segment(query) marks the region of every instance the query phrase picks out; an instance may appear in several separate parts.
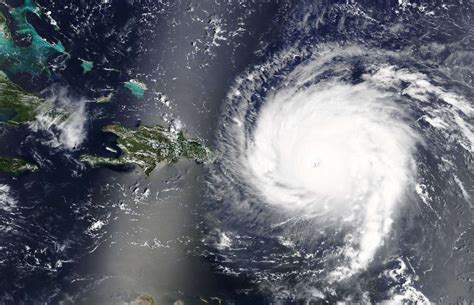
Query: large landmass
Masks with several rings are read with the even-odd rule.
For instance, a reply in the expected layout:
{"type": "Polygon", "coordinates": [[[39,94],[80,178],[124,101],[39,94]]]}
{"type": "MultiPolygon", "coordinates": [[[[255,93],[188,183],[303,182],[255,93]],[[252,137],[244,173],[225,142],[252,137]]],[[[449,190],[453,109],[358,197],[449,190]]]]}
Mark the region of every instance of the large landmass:
{"type": "MultiPolygon", "coordinates": [[[[0,124],[15,126],[32,121],[36,116],[38,109],[42,102],[40,98],[26,92],[21,88],[9,80],[4,73],[0,71],[0,124]]],[[[34,172],[38,170],[37,166],[20,159],[9,157],[0,156],[0,172],[5,172],[16,175],[29,171],[34,172]]]]}
{"type": "MultiPolygon", "coordinates": [[[[11,126],[17,126],[34,120],[39,108],[43,101],[42,99],[27,92],[9,80],[5,74],[0,70],[0,124],[5,124],[11,126]]],[[[35,165],[20,159],[10,157],[0,156],[0,172],[5,172],[16,175],[26,172],[36,172],[39,168],[35,165]]]]}
{"type": "MultiPolygon", "coordinates": [[[[4,72],[11,73],[27,73],[31,74],[50,73],[48,61],[54,54],[64,53],[64,48],[60,42],[51,43],[39,35],[35,29],[28,21],[27,15],[32,13],[42,18],[42,12],[33,0],[24,0],[22,5],[10,7],[4,1],[0,1],[0,67],[5,71],[0,71],[0,123],[13,127],[33,121],[43,103],[42,99],[25,91],[10,80],[4,72]],[[8,25],[8,18],[14,25],[14,33],[8,25]]],[[[33,172],[40,169],[35,165],[17,158],[0,156],[0,172],[5,172],[17,175],[28,171],[33,172]]],[[[55,111],[49,110],[48,115],[54,115],[55,111]]]]}
{"type": "Polygon", "coordinates": [[[7,172],[16,175],[26,172],[35,172],[39,170],[38,166],[33,164],[31,164],[21,159],[9,157],[0,157],[0,172],[7,172]]]}
{"type": "Polygon", "coordinates": [[[17,126],[17,125],[29,122],[35,119],[38,109],[43,102],[42,99],[25,91],[20,87],[10,81],[4,73],[0,70],[0,123],[4,123],[8,125],[17,126]]]}
{"type": "Polygon", "coordinates": [[[87,154],[80,157],[81,161],[88,163],[92,166],[103,165],[118,165],[135,164],[141,167],[147,176],[151,173],[158,163],[163,162],[173,163],[182,158],[194,160],[200,163],[208,163],[214,161],[214,155],[210,150],[196,140],[186,139],[183,133],[171,131],[159,126],[150,127],[146,126],[141,126],[135,129],[130,128],[117,124],[104,126],[103,131],[112,133],[118,136],[117,145],[122,152],[121,156],[117,158],[112,158],[87,154]]]}

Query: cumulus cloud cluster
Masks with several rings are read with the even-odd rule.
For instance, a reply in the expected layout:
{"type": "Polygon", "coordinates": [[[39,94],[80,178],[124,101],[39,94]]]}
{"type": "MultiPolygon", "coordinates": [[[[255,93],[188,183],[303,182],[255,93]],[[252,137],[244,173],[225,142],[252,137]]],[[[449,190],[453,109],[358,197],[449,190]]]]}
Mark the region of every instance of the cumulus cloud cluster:
{"type": "Polygon", "coordinates": [[[85,108],[87,100],[74,98],[69,95],[66,89],[61,88],[54,91],[38,112],[40,113],[36,117],[36,121],[31,124],[31,128],[36,131],[41,130],[46,132],[49,136],[48,144],[54,147],[61,147],[69,150],[73,150],[79,147],[86,138],[86,130],[87,114],[85,108]]]}

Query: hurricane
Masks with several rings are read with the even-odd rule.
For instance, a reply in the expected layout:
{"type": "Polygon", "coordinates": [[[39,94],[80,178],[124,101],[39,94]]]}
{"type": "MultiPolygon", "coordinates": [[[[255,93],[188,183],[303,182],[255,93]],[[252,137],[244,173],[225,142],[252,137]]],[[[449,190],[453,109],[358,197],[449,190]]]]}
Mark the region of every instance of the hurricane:
{"type": "MultiPolygon", "coordinates": [[[[300,43],[275,52],[268,60],[249,69],[237,78],[226,100],[216,142],[219,157],[211,172],[210,197],[218,202],[212,215],[216,225],[209,238],[210,250],[224,273],[252,276],[263,290],[271,290],[276,300],[391,302],[409,302],[430,303],[429,299],[413,285],[418,278],[415,268],[397,247],[404,243],[405,236],[400,229],[411,226],[405,222],[419,210],[426,209],[433,218],[432,226],[438,227],[443,213],[440,203],[450,196],[438,192],[448,177],[444,177],[448,169],[456,171],[454,164],[463,164],[468,170],[474,142],[472,120],[474,110],[468,96],[450,84],[440,70],[422,68],[407,52],[395,52],[368,44],[348,41],[344,43],[323,42],[312,44],[300,43]],[[376,284],[386,287],[377,295],[369,288],[376,284]]],[[[471,199],[461,179],[452,179],[467,207],[471,199]]]]}
{"type": "Polygon", "coordinates": [[[109,305],[200,305],[474,304],[474,0],[125,0],[0,0],[0,305],[109,305]]]}
{"type": "Polygon", "coordinates": [[[244,178],[256,186],[257,194],[263,196],[268,203],[295,215],[334,217],[343,222],[349,222],[359,228],[349,239],[355,238],[356,248],[345,249],[346,255],[353,258],[350,268],[355,270],[366,265],[390,228],[392,213],[400,202],[407,185],[413,182],[415,173],[413,151],[418,140],[417,134],[408,123],[403,120],[403,105],[397,105],[396,97],[381,91],[368,82],[355,85],[333,82],[304,86],[308,76],[303,70],[287,77],[292,84],[279,90],[267,100],[260,112],[253,134],[253,139],[247,142],[245,150],[240,153],[246,158],[241,161],[247,171],[244,178]]]}

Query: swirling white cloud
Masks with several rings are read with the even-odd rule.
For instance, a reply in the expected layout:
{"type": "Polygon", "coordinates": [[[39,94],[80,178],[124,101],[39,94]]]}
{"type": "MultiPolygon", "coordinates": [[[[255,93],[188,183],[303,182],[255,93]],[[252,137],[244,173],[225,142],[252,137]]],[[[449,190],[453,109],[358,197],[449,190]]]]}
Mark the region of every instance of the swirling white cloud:
{"type": "Polygon", "coordinates": [[[387,58],[398,56],[353,46],[346,47],[326,46],[302,62],[295,61],[295,54],[302,54],[301,50],[287,52],[265,64],[258,66],[236,81],[236,85],[229,95],[218,139],[218,148],[221,156],[213,176],[216,186],[214,193],[242,217],[248,216],[256,205],[266,210],[268,215],[277,214],[279,219],[304,219],[313,224],[304,230],[317,232],[319,227],[333,227],[342,239],[342,245],[335,251],[329,251],[324,254],[337,262],[325,274],[327,284],[343,281],[366,269],[375,258],[379,249],[390,237],[393,222],[419,186],[417,168],[418,148],[425,145],[426,131],[419,127],[420,120],[424,121],[440,132],[451,129],[456,130],[459,144],[472,153],[472,129],[467,119],[474,111],[465,99],[430,82],[426,75],[389,64],[387,58]],[[350,78],[354,62],[365,60],[363,71],[356,81],[350,78]],[[433,104],[432,99],[444,101],[433,104]]]}

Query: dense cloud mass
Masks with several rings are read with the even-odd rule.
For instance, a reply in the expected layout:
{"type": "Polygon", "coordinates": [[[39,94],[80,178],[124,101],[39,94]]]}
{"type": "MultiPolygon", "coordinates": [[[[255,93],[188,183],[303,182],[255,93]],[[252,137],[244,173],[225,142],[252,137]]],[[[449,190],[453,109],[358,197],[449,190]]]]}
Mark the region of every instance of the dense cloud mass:
{"type": "MultiPolygon", "coordinates": [[[[234,88],[230,91],[218,140],[218,147],[222,157],[213,173],[213,195],[232,211],[224,213],[235,225],[230,227],[232,233],[222,233],[217,246],[224,257],[235,255],[229,235],[234,235],[240,247],[243,231],[264,238],[278,237],[283,248],[289,246],[298,253],[308,247],[326,249],[301,260],[311,267],[304,276],[299,270],[298,285],[290,284],[294,275],[280,273],[281,262],[273,264],[266,259],[252,266],[258,270],[266,261],[272,268],[262,269],[259,281],[294,293],[298,298],[304,294],[310,299],[325,299],[367,271],[383,246],[385,251],[396,244],[396,235],[392,230],[400,215],[415,207],[419,198],[433,210],[426,185],[428,177],[419,169],[428,167],[422,154],[434,143],[441,145],[454,137],[465,154],[472,154],[473,135],[469,120],[474,113],[474,109],[465,97],[429,80],[431,76],[397,64],[409,59],[403,54],[352,44],[325,44],[317,47],[301,60],[297,49],[288,49],[268,62],[251,69],[237,80],[234,88]],[[222,247],[222,234],[227,240],[227,247],[222,247]]],[[[428,298],[411,286],[413,279],[403,260],[396,258],[397,271],[386,271],[383,276],[399,272],[404,276],[392,276],[398,287],[387,292],[381,300],[428,302],[428,298]]],[[[360,299],[371,300],[364,291],[356,288],[338,300],[360,299]]],[[[289,264],[289,253],[271,256],[276,262],[282,260],[289,264]]],[[[451,158],[440,150],[435,153],[440,158],[451,158]]],[[[460,190],[465,188],[458,179],[460,190]]]]}

